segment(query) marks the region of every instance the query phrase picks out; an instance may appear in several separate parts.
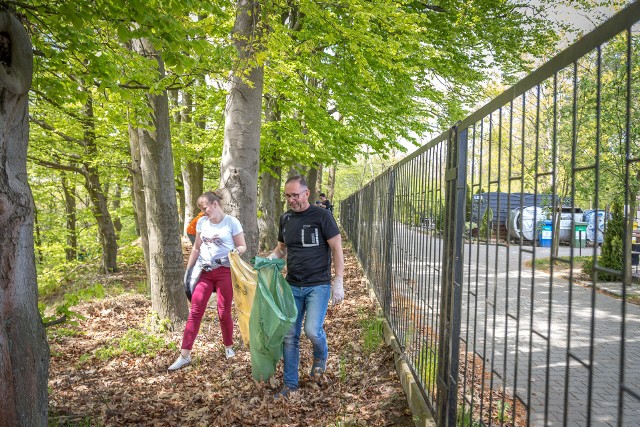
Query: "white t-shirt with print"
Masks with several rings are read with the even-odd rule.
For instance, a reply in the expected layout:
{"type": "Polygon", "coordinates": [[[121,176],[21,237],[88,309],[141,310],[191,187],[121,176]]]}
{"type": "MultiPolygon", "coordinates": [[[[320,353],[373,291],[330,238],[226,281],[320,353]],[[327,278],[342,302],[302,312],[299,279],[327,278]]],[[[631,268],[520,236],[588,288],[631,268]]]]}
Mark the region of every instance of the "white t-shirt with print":
{"type": "Polygon", "coordinates": [[[232,237],[243,232],[240,222],[234,217],[226,214],[221,221],[217,224],[212,223],[208,217],[202,217],[197,223],[196,230],[200,235],[202,242],[200,249],[199,257],[205,262],[212,264],[213,260],[228,256],[228,252],[236,247],[232,237]]]}

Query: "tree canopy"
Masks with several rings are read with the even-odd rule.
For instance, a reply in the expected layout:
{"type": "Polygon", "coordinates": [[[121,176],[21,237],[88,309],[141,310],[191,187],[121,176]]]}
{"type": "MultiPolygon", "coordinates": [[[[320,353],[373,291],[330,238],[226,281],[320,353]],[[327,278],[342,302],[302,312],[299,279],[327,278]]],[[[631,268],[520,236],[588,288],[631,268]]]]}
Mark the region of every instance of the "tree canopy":
{"type": "MultiPolygon", "coordinates": [[[[56,278],[71,266],[61,263],[70,244],[77,246],[65,256],[70,263],[101,253],[104,270],[116,269],[116,249],[136,238],[143,228],[132,200],[135,167],[130,146],[131,130],[155,127],[147,97],[170,91],[171,126],[170,131],[180,220],[187,220],[184,207],[194,203],[183,189],[192,187],[186,165],[202,164],[204,171],[204,188],[218,187],[228,90],[232,76],[239,76],[250,83],[249,73],[255,66],[264,68],[260,162],[260,172],[279,176],[292,168],[302,172],[327,170],[325,178],[335,176],[335,165],[352,163],[362,155],[387,155],[419,141],[422,135],[461,118],[466,108],[481,98],[488,78],[499,76],[507,83],[531,67],[533,59],[551,52],[559,38],[544,14],[546,2],[536,5],[490,0],[428,2],[412,0],[269,1],[261,3],[248,44],[251,54],[240,58],[231,35],[237,11],[236,2],[155,1],[43,2],[29,1],[3,3],[15,9],[31,35],[35,55],[34,82],[30,95],[31,138],[28,167],[37,209],[36,239],[43,271],[57,270],[56,278]],[[141,54],[132,47],[137,40],[146,40],[158,56],[141,54]],[[162,60],[164,73],[159,73],[157,58],[162,60]]],[[[268,194],[280,194],[278,187],[268,194]]]]}

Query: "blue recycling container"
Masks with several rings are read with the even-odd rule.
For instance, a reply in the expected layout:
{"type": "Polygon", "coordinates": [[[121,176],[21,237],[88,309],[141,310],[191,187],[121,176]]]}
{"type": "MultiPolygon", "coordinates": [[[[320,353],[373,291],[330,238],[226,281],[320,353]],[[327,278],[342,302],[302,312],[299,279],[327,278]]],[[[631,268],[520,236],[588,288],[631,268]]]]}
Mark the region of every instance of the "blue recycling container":
{"type": "Polygon", "coordinates": [[[552,235],[552,220],[545,220],[541,222],[540,237],[538,241],[538,247],[551,247],[552,235]]]}

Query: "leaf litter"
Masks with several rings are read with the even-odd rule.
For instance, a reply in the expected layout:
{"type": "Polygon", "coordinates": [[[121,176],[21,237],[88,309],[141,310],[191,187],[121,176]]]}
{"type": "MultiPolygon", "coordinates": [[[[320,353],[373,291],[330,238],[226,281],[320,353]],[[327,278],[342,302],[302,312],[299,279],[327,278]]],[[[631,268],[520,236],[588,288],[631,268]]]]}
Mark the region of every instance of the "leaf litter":
{"type": "MultiPolygon", "coordinates": [[[[300,343],[300,388],[285,401],[274,400],[273,395],[282,385],[282,361],[278,363],[276,375],[266,382],[252,380],[249,349],[242,344],[234,311],[234,342],[236,357],[226,360],[214,300],[210,301],[192,352],[192,364],[176,372],[168,373],[167,368],[177,357],[182,335],[182,326],[171,332],[157,333],[167,344],[138,355],[128,351],[113,352],[102,357],[106,349],[115,348],[129,330],[148,331],[151,308],[150,297],[135,293],[141,267],[124,268],[118,279],[131,292],[80,304],[74,309],[86,317],[76,325],[61,325],[48,329],[51,356],[49,382],[49,411],[50,425],[118,426],[123,425],[172,426],[413,426],[414,422],[394,366],[393,351],[382,342],[373,349],[364,343],[363,318],[376,318],[376,308],[369,298],[360,267],[349,249],[345,247],[345,301],[337,307],[329,307],[325,324],[329,347],[327,371],[320,383],[311,378],[312,349],[309,340],[303,336],[300,343]]],[[[109,284],[109,278],[100,277],[103,282],[109,284]]]]}

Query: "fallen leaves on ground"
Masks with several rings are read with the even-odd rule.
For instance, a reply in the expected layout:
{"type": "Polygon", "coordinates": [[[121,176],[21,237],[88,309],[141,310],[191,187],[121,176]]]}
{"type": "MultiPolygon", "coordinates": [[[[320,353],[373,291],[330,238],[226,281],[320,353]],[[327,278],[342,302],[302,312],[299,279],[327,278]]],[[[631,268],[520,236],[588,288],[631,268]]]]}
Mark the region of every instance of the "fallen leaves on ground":
{"type": "MultiPolygon", "coordinates": [[[[236,357],[226,360],[214,300],[210,302],[192,353],[192,365],[168,374],[167,367],[178,357],[183,329],[159,334],[176,348],[159,347],[140,356],[126,350],[109,357],[97,357],[107,349],[114,349],[129,330],[145,331],[151,317],[151,300],[145,295],[127,293],[82,304],[74,309],[86,317],[77,326],[61,325],[48,330],[51,353],[49,384],[50,425],[232,426],[410,426],[414,423],[395,369],[392,351],[382,343],[371,353],[363,338],[363,319],[375,318],[375,308],[369,299],[359,266],[351,253],[345,249],[345,301],[339,306],[329,308],[325,325],[329,346],[328,369],[322,381],[317,382],[308,376],[313,358],[310,342],[303,336],[301,340],[300,389],[286,401],[275,401],[273,395],[282,385],[282,362],[278,363],[276,375],[266,384],[252,380],[249,349],[244,346],[236,323],[234,329],[236,357]]],[[[131,277],[128,288],[134,289],[139,277],[131,277]]],[[[118,277],[127,282],[126,271],[118,277]]]]}

